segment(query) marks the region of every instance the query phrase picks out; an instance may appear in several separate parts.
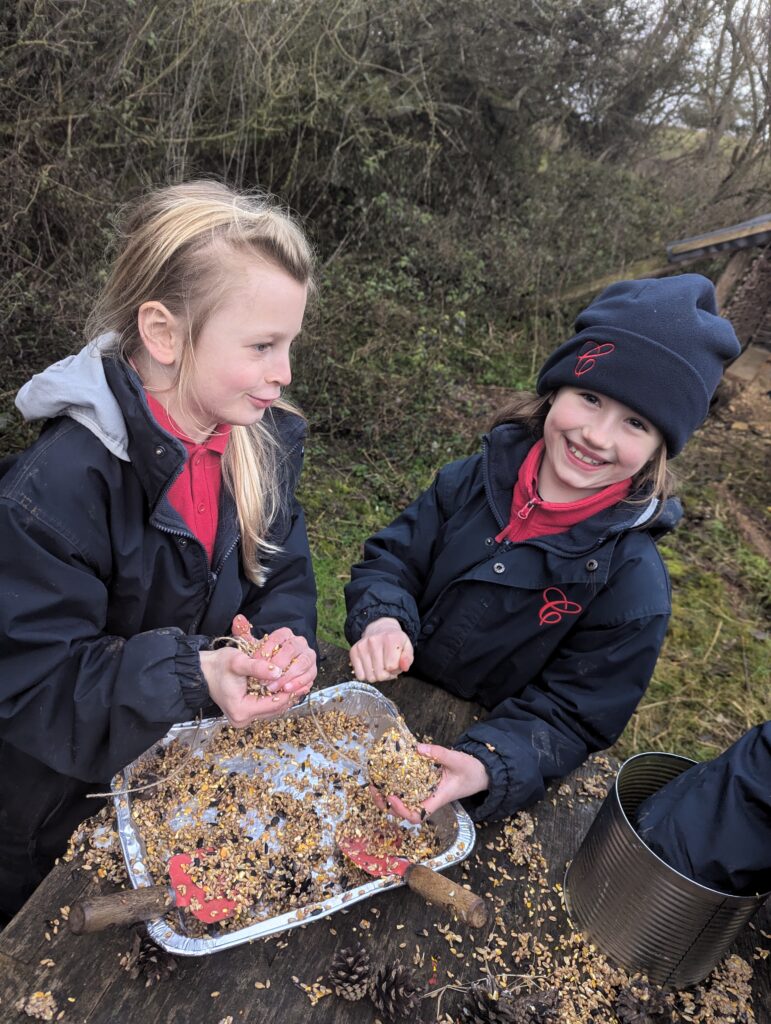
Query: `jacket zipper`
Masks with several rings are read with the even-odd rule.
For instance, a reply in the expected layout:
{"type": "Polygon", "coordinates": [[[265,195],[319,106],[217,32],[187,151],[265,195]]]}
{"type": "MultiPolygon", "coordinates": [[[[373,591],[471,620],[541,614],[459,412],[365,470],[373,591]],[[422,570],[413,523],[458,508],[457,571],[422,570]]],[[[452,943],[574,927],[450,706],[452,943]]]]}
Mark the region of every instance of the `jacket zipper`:
{"type": "MultiPolygon", "coordinates": [[[[204,605],[201,611],[190,624],[188,635],[195,633],[208,605],[213,587],[211,579],[212,574],[207,568],[206,585],[206,596],[204,605]]],[[[159,531],[173,537],[183,538],[190,541],[200,544],[200,542],[190,531],[180,530],[154,523],[154,527],[159,531]]]]}
{"type": "Polygon", "coordinates": [[[506,526],[508,521],[503,521],[498,514],[497,508],[492,498],[489,486],[488,472],[489,466],[489,445],[487,439],[483,438],[482,442],[483,454],[483,479],[485,495],[487,499],[488,506],[497,522],[500,529],[506,526]]]}
{"type": "Polygon", "coordinates": [[[526,520],[529,516],[533,509],[542,503],[542,499],[536,495],[528,501],[524,506],[518,510],[517,517],[522,520],[526,520]]]}
{"type": "Polygon", "coordinates": [[[238,543],[238,532],[236,537],[221,558],[215,570],[212,566],[212,572],[216,575],[218,575],[226,560],[228,559],[238,543]]]}
{"type": "MultiPolygon", "coordinates": [[[[502,529],[508,524],[503,522],[498,515],[496,506],[492,499],[488,481],[488,472],[483,472],[484,491],[487,499],[488,507],[502,529]]],[[[560,554],[565,554],[559,549],[555,548],[544,538],[530,538],[518,543],[530,544],[535,547],[560,554]]],[[[582,557],[601,547],[609,537],[603,535],[594,541],[590,547],[574,555],[566,555],[566,557],[582,557]]],[[[534,507],[541,503],[542,499],[535,497],[529,501],[517,513],[518,517],[526,519],[534,507]]],[[[482,441],[483,455],[486,461],[489,454],[489,444],[484,437],[482,441]]],[[[493,552],[480,561],[488,561],[496,552],[493,552]]],[[[503,546],[511,546],[513,542],[504,540],[503,546]]],[[[436,597],[437,602],[444,592],[436,597]]]]}
{"type": "MultiPolygon", "coordinates": [[[[239,538],[237,529],[236,535],[229,547],[223,554],[216,567],[212,566],[207,568],[206,606],[210,600],[216,581],[223,566],[238,544],[239,538]]],[[[158,524],[154,524],[157,529],[170,535],[184,538],[200,544],[195,535],[188,531],[180,530],[158,524]]],[[[294,453],[302,445],[302,441],[297,441],[285,455],[280,464],[283,465],[294,453]]],[[[165,499],[172,483],[169,483],[160,498],[165,499]]],[[[200,615],[194,625],[196,629],[201,617],[200,615]]]]}

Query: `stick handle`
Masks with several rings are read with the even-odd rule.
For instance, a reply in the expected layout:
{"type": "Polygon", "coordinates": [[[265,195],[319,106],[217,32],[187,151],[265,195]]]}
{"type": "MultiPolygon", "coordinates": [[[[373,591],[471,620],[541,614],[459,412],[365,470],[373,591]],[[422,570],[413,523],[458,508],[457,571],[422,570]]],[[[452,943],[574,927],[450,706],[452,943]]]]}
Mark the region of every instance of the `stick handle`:
{"type": "Polygon", "coordinates": [[[409,887],[429,902],[441,905],[455,911],[459,918],[472,927],[481,929],[490,921],[490,907],[487,901],[466,889],[458,882],[452,881],[440,873],[420,864],[414,864],[409,867],[404,875],[404,880],[409,887]]]}
{"type": "Polygon", "coordinates": [[[100,931],[111,925],[127,925],[161,916],[175,906],[171,891],[168,887],[157,885],[124,891],[74,902],[70,909],[68,920],[69,930],[75,934],[100,931]]]}

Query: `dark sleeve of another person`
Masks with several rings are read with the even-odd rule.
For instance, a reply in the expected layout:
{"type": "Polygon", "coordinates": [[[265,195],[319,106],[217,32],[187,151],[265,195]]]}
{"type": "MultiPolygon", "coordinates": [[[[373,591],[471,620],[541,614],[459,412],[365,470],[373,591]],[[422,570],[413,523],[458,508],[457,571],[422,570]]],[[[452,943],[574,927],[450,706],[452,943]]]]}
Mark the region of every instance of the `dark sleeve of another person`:
{"type": "Polygon", "coordinates": [[[714,760],[694,765],[643,802],[637,812],[637,831],[646,844],[660,857],[679,872],[708,887],[736,895],[762,894],[771,890],[771,721],[755,727],[714,760]]]}

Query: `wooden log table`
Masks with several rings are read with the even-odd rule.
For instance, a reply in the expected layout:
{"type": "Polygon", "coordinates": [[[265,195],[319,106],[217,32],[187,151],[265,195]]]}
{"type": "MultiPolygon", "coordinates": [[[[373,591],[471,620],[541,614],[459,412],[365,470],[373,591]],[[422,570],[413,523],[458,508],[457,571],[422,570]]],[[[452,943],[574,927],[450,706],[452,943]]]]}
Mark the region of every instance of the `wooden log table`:
{"type": "MultiPolygon", "coordinates": [[[[333,994],[319,996],[335,952],[361,941],[377,967],[398,960],[414,966],[427,993],[412,1021],[448,1020],[459,1008],[463,987],[492,973],[502,976],[509,987],[521,985],[540,949],[560,950],[559,937],[572,931],[558,897],[567,861],[574,855],[614,776],[600,757],[551,787],[545,799],[530,811],[535,830],[531,837],[513,821],[486,824],[478,832],[476,849],[466,861],[447,870],[447,875],[494,900],[498,919],[491,929],[473,931],[452,920],[404,887],[382,893],[328,917],[259,941],[204,957],[175,958],[175,970],[148,988],[142,975],[133,979],[120,962],[131,946],[132,930],[113,928],[96,934],[73,935],[62,921],[61,907],[100,891],[100,883],[73,863],[59,863],[0,936],[0,1022],[22,1022],[31,1018],[15,1005],[35,993],[49,993],[57,1008],[55,1018],[71,1024],[190,1024],[262,1024],[270,1021],[369,1024],[379,1018],[369,999],[351,1003],[333,994]],[[530,843],[531,863],[516,864],[521,845],[530,843]],[[517,962],[512,953],[519,948],[530,950],[517,962]]],[[[404,677],[380,688],[399,705],[412,730],[449,744],[482,710],[416,679],[404,677]]],[[[736,942],[735,951],[753,967],[753,1007],[757,1024],[771,1024],[771,959],[761,957],[771,944],[771,912],[767,903],[736,942]]],[[[346,651],[323,644],[319,686],[330,685],[351,677],[346,651]]],[[[607,1008],[586,1019],[610,1024],[615,1015],[607,1008]]],[[[553,979],[543,975],[537,984],[547,988],[553,979]]]]}

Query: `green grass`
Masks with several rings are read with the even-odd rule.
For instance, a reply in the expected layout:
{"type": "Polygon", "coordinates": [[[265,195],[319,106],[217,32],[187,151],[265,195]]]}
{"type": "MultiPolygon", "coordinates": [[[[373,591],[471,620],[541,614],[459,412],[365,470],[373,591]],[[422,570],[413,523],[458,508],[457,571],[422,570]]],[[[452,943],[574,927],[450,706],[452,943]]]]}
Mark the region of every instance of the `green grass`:
{"type": "MultiPolygon", "coordinates": [[[[771,676],[770,637],[763,627],[762,613],[751,590],[741,593],[715,571],[698,565],[698,556],[707,554],[710,544],[695,543],[692,535],[680,541],[677,534],[661,548],[671,575],[673,587],[673,611],[669,631],[647,694],[613,752],[621,758],[643,750],[671,750],[700,760],[713,757],[754,725],[771,718],[771,702],[768,681],[771,676]]],[[[734,537],[735,547],[750,559],[756,558],[734,537]]]]}
{"type": "MultiPolygon", "coordinates": [[[[379,461],[365,450],[357,452],[360,461],[355,461],[344,445],[316,440],[308,446],[299,497],[306,513],[318,591],[319,638],[347,647],[343,631],[345,612],[343,588],[349,577],[350,568],[361,556],[363,541],[394,518],[408,502],[429,484],[436,468],[445,460],[441,459],[434,465],[422,459],[399,468],[382,456],[379,461]]],[[[450,459],[464,453],[455,450],[443,453],[450,459]]],[[[462,448],[462,441],[456,438],[456,449],[462,448]]]]}
{"type": "Polygon", "coordinates": [[[319,637],[330,642],[346,646],[343,630],[345,615],[343,588],[351,564],[357,560],[363,539],[387,520],[393,509],[380,504],[350,469],[346,470],[325,457],[325,449],[317,444],[309,446],[299,497],[306,513],[318,591],[319,637]]]}
{"type": "Polygon", "coordinates": [[[691,441],[686,456],[691,478],[682,486],[687,518],[661,547],[671,575],[673,590],[673,612],[669,632],[648,693],[617,747],[623,755],[642,749],[670,749],[700,759],[714,756],[753,725],[771,718],[771,634],[767,625],[771,604],[771,565],[740,530],[740,522],[762,515],[759,499],[764,489],[765,474],[762,467],[762,444],[756,454],[746,444],[741,450],[744,479],[728,496],[723,479],[725,461],[731,462],[732,439],[713,425],[691,441]]]}

